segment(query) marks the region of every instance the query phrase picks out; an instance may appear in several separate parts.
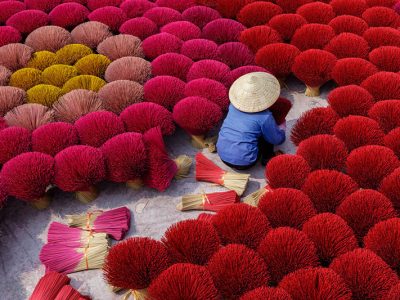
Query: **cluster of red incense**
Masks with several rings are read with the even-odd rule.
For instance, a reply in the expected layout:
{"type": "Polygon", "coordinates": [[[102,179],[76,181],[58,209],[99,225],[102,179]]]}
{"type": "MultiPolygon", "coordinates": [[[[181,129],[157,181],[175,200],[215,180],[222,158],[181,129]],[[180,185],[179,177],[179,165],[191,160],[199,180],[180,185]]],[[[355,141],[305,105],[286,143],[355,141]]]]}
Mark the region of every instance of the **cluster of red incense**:
{"type": "Polygon", "coordinates": [[[92,269],[102,268],[109,246],[108,236],[117,240],[121,240],[129,229],[130,225],[130,212],[126,207],[122,207],[108,211],[100,211],[90,212],[84,215],[73,215],[67,216],[68,225],[70,226],[55,222],[51,223],[48,232],[48,243],[43,246],[39,256],[42,263],[46,266],[46,270],[68,274],[69,273],[92,269]]]}
{"type": "Polygon", "coordinates": [[[160,241],[139,237],[131,238],[111,248],[103,269],[107,283],[127,290],[137,299],[165,299],[165,294],[177,299],[274,299],[273,295],[282,295],[283,299],[307,299],[312,295],[319,295],[317,299],[396,299],[400,282],[397,273],[400,261],[399,244],[400,220],[393,211],[391,215],[388,209],[384,213],[382,195],[372,193],[368,190],[357,191],[347,197],[336,213],[320,212],[305,192],[292,188],[276,188],[263,195],[257,208],[246,204],[234,204],[221,210],[214,216],[202,216],[197,220],[181,221],[169,227],[160,241]],[[354,205],[363,201],[371,201],[371,209],[363,219],[354,205]]]}
{"type": "Polygon", "coordinates": [[[70,280],[66,275],[55,272],[48,272],[40,279],[35,288],[32,294],[29,298],[29,300],[90,300],[91,298],[82,295],[70,285],[69,286],[70,280]]]}

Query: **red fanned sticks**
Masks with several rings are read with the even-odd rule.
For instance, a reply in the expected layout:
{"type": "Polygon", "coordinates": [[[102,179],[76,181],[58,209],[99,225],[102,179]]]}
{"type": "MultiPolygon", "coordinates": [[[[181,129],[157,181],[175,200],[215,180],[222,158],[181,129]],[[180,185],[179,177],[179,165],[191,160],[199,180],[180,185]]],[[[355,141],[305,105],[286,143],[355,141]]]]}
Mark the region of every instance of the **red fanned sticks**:
{"type": "MultiPolygon", "coordinates": [[[[145,83],[144,88],[144,97],[146,101],[158,104],[169,110],[171,110],[180,100],[184,98],[185,82],[176,77],[170,76],[156,76],[145,83]]],[[[139,120],[135,120],[134,123],[140,123],[139,120]]]]}
{"type": "Polygon", "coordinates": [[[345,144],[339,139],[334,136],[330,135],[315,135],[301,142],[298,147],[296,154],[301,156],[305,159],[312,170],[321,169],[330,169],[337,170],[341,171],[344,167],[348,153],[345,144]]]}
{"type": "Polygon", "coordinates": [[[330,92],[328,96],[328,101],[330,105],[340,117],[346,117],[350,115],[354,115],[367,116],[369,110],[374,104],[374,100],[371,94],[366,90],[356,85],[347,85],[349,86],[339,87],[330,92]]]}
{"type": "Polygon", "coordinates": [[[201,181],[209,182],[218,184],[236,192],[240,196],[243,194],[247,186],[250,175],[248,174],[242,174],[238,173],[228,172],[222,169],[216,165],[210,160],[203,155],[200,151],[196,156],[196,180],[201,181]]]}
{"type": "Polygon", "coordinates": [[[311,49],[323,49],[335,36],[335,32],[330,26],[321,24],[306,24],[296,30],[291,40],[291,44],[295,46],[300,50],[303,51],[311,49]]]}
{"type": "Polygon", "coordinates": [[[397,169],[383,179],[378,190],[390,199],[394,207],[400,212],[400,168],[397,168],[397,169]]]}
{"type": "Polygon", "coordinates": [[[335,259],[329,267],[338,274],[345,282],[352,292],[353,299],[383,299],[392,287],[398,283],[398,277],[394,271],[379,257],[369,250],[363,249],[357,249],[342,255],[335,259]]]}
{"type": "Polygon", "coordinates": [[[29,130],[25,128],[21,127],[8,127],[0,131],[0,164],[2,165],[14,157],[25,152],[28,152],[31,148],[31,134],[29,130]]]}
{"type": "Polygon", "coordinates": [[[308,22],[301,16],[297,14],[281,14],[275,16],[269,21],[268,25],[279,33],[284,41],[290,41],[296,30],[308,22]]]}
{"type": "Polygon", "coordinates": [[[105,278],[109,284],[115,287],[131,290],[132,294],[140,299],[146,299],[147,295],[147,289],[152,281],[171,265],[171,261],[167,249],[162,243],[149,238],[135,237],[121,242],[111,248],[106,258],[103,270],[105,278]]]}
{"type": "Polygon", "coordinates": [[[307,299],[311,300],[322,299],[334,299],[349,300],[353,299],[351,291],[341,277],[329,268],[311,268],[305,269],[298,270],[284,277],[278,286],[288,292],[293,300],[307,299]]]}
{"type": "MultiPolygon", "coordinates": [[[[192,264],[174,264],[158,276],[151,284],[148,292],[151,298],[155,300],[164,300],[167,294],[170,299],[186,299],[201,300],[199,299],[215,300],[219,300],[219,294],[214,285],[213,280],[208,271],[205,267],[192,264]]],[[[136,296],[136,299],[143,299],[137,296],[136,296]]]]}
{"type": "Polygon", "coordinates": [[[240,37],[240,41],[246,45],[255,53],[261,48],[266,45],[274,43],[278,43],[282,42],[282,38],[280,37],[279,33],[270,27],[265,25],[260,26],[255,26],[251,28],[245,30],[241,32],[240,37]]]}
{"type": "Polygon", "coordinates": [[[364,59],[360,58],[342,58],[344,59],[339,59],[332,70],[331,78],[340,86],[353,85],[359,85],[366,79],[371,76],[375,74],[379,71],[376,66],[364,59]]]}
{"type": "Polygon", "coordinates": [[[364,32],[368,29],[368,24],[362,19],[358,17],[349,15],[340,15],[342,16],[338,16],[330,21],[328,25],[332,27],[335,30],[336,34],[340,34],[346,32],[356,34],[360,36],[362,36],[364,32]]]}
{"type": "Polygon", "coordinates": [[[281,43],[276,43],[265,46],[257,51],[256,58],[256,63],[261,66],[270,71],[275,76],[283,82],[289,74],[290,75],[295,59],[300,53],[300,50],[296,47],[292,45],[281,43]]]}
{"type": "Polygon", "coordinates": [[[56,272],[49,272],[43,276],[39,281],[36,286],[32,294],[28,300],[32,300],[55,299],[57,295],[62,288],[64,286],[69,284],[70,280],[66,275],[60,274],[56,272]]]}
{"type": "Polygon", "coordinates": [[[309,196],[315,207],[318,212],[335,212],[336,209],[348,195],[358,190],[357,184],[347,175],[334,170],[318,170],[311,173],[308,176],[302,188],[302,191],[309,196]]]}
{"type": "Polygon", "coordinates": [[[351,33],[341,33],[335,37],[325,46],[324,50],[325,50],[335,55],[338,59],[345,58],[354,57],[358,58],[367,59],[370,49],[368,42],[362,37],[358,35],[351,33]]]}
{"type": "Polygon", "coordinates": [[[167,248],[172,260],[179,263],[190,263],[200,265],[205,265],[214,253],[218,251],[220,247],[220,241],[217,233],[211,223],[198,220],[186,220],[177,223],[169,227],[161,240],[167,248]]]}
{"type": "Polygon", "coordinates": [[[321,262],[325,266],[329,265],[333,259],[358,247],[358,242],[353,231],[341,217],[331,213],[323,213],[315,216],[306,221],[303,226],[302,231],[307,235],[317,248],[317,253],[321,262]]]}
{"type": "Polygon", "coordinates": [[[242,244],[252,249],[256,249],[263,238],[270,229],[270,225],[266,217],[258,208],[247,205],[247,204],[242,203],[233,205],[222,210],[212,218],[212,223],[217,231],[223,245],[234,244],[242,244]],[[257,223],[257,227],[253,225],[257,223]]]}
{"type": "Polygon", "coordinates": [[[198,194],[188,195],[182,196],[181,202],[177,206],[178,211],[198,210],[211,211],[217,212],[226,207],[236,203],[240,203],[240,198],[236,192],[232,190],[232,191],[221,192],[202,194],[198,194]]]}
{"type": "Polygon", "coordinates": [[[316,214],[316,211],[308,196],[299,190],[284,188],[280,188],[278,189],[274,189],[272,192],[266,193],[261,197],[258,207],[267,217],[270,223],[273,228],[282,227],[292,227],[300,230],[304,222],[305,222],[316,214]]]}
{"type": "Polygon", "coordinates": [[[240,299],[241,300],[288,300],[292,299],[290,295],[285,290],[280,288],[264,287],[260,287],[244,294],[240,299]]]}
{"type": "Polygon", "coordinates": [[[270,231],[261,242],[257,251],[259,254],[265,261],[271,276],[271,281],[274,283],[278,283],[286,275],[302,268],[317,267],[319,263],[316,249],[314,245],[304,233],[295,229],[287,227],[281,227],[270,231]]]}
{"type": "Polygon", "coordinates": [[[280,15],[283,11],[281,7],[273,3],[269,2],[256,1],[244,6],[237,15],[237,19],[243,24],[247,27],[251,27],[260,25],[264,25],[268,23],[272,17],[277,16],[275,15],[280,15]]]}
{"type": "Polygon", "coordinates": [[[156,189],[160,191],[165,191],[169,186],[173,178],[182,178],[188,174],[192,163],[192,159],[184,155],[180,156],[174,160],[170,158],[166,150],[163,139],[160,127],[154,127],[146,132],[143,136],[147,151],[148,163],[147,172],[144,179],[144,182],[148,187],[156,189]]]}
{"type": "Polygon", "coordinates": [[[394,72],[400,72],[400,47],[388,46],[385,46],[375,49],[369,53],[369,60],[378,67],[381,71],[394,72]]]}
{"type": "Polygon", "coordinates": [[[306,84],[307,88],[305,92],[306,96],[314,97],[320,95],[319,88],[331,79],[331,73],[335,65],[337,60],[335,56],[327,51],[316,49],[312,49],[303,52],[297,56],[293,65],[292,70],[295,76],[301,80],[302,82],[306,84]]]}
{"type": "Polygon", "coordinates": [[[279,155],[271,159],[266,166],[265,175],[269,185],[272,189],[279,188],[287,188],[300,189],[304,183],[305,179],[311,171],[311,169],[306,160],[302,157],[297,155],[293,155],[283,154],[284,155],[279,155]]]}
{"type": "Polygon", "coordinates": [[[308,23],[328,24],[336,15],[331,5],[321,2],[315,1],[317,2],[308,3],[304,5],[303,5],[297,9],[296,13],[302,16],[306,19],[308,23]]]}
{"type": "Polygon", "coordinates": [[[375,101],[388,100],[400,100],[400,74],[396,73],[388,72],[379,72],[364,80],[361,84],[361,86],[370,92],[374,96],[375,101]]]}
{"type": "Polygon", "coordinates": [[[231,244],[221,249],[213,255],[208,264],[207,267],[213,279],[214,283],[220,294],[225,299],[236,299],[245,293],[256,288],[267,285],[270,278],[266,264],[260,256],[255,251],[250,249],[243,245],[239,245],[231,244]]]}
{"type": "Polygon", "coordinates": [[[319,108],[315,108],[306,112],[299,118],[297,122],[294,126],[291,133],[291,139],[293,143],[297,146],[304,140],[312,136],[320,134],[333,134],[333,129],[336,123],[339,119],[339,117],[333,109],[329,107],[323,107],[319,108]]]}
{"type": "Polygon", "coordinates": [[[368,115],[379,123],[380,127],[387,133],[392,130],[400,127],[400,100],[383,100],[385,101],[380,101],[375,104],[369,111],[368,115]]]}

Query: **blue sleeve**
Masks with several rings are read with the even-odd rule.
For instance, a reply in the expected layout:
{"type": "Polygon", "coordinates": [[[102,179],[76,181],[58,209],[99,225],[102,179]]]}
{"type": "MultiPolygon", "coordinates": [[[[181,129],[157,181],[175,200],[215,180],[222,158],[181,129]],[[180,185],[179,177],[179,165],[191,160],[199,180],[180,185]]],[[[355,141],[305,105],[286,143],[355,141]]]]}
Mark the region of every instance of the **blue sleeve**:
{"type": "Polygon", "coordinates": [[[285,140],[285,131],[279,128],[275,120],[272,115],[268,115],[263,124],[261,124],[262,135],[267,142],[272,144],[274,145],[278,145],[282,144],[285,140]]]}

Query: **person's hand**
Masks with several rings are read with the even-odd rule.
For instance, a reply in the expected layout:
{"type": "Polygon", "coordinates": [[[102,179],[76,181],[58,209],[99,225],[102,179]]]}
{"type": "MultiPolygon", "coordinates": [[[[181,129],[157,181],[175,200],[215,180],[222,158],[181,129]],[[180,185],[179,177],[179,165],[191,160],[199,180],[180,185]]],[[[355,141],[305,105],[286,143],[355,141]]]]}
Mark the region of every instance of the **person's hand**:
{"type": "Polygon", "coordinates": [[[286,120],[285,122],[281,124],[278,126],[281,130],[286,131],[286,120]]]}

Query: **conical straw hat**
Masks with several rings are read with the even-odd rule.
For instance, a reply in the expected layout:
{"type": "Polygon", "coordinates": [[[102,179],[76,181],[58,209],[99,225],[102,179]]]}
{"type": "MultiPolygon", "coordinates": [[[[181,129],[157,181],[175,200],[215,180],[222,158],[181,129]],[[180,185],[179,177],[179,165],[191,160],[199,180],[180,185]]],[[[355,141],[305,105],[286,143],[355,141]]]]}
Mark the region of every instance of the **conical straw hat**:
{"type": "Polygon", "coordinates": [[[252,72],[244,75],[237,79],[232,85],[229,91],[229,97],[231,102],[234,107],[243,112],[253,113],[262,111],[267,109],[273,105],[279,97],[280,93],[280,85],[278,80],[271,74],[264,72],[252,72]]]}

